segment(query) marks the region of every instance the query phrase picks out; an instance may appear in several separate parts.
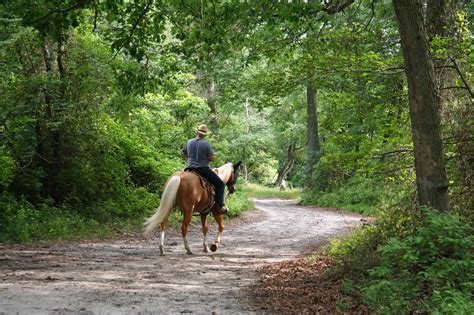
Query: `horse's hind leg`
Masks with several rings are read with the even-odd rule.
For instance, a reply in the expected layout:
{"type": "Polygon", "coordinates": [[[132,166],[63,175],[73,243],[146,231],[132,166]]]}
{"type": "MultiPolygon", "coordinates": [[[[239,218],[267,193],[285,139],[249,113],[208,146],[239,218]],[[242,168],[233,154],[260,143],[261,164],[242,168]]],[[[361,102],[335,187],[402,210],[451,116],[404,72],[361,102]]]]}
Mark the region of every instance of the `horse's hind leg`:
{"type": "Polygon", "coordinates": [[[207,214],[201,214],[201,218],[203,237],[203,251],[207,253],[209,250],[207,243],[207,234],[209,229],[207,219],[207,214]]]}
{"type": "Polygon", "coordinates": [[[211,246],[211,250],[213,251],[217,250],[217,248],[219,245],[221,241],[221,236],[224,230],[224,215],[222,214],[220,215],[213,215],[218,226],[218,230],[215,243],[212,245],[211,246]],[[215,244],[215,248],[214,246],[215,244]]]}
{"type": "Polygon", "coordinates": [[[182,226],[182,235],[184,243],[185,248],[187,252],[187,254],[193,254],[188,243],[187,235],[188,231],[189,224],[191,223],[192,217],[192,208],[191,211],[184,211],[183,209],[184,215],[182,226]]]}
{"type": "Polygon", "coordinates": [[[160,242],[159,247],[161,257],[162,256],[164,256],[164,240],[165,232],[167,221],[167,219],[164,219],[166,220],[162,222],[160,226],[160,242]]]}

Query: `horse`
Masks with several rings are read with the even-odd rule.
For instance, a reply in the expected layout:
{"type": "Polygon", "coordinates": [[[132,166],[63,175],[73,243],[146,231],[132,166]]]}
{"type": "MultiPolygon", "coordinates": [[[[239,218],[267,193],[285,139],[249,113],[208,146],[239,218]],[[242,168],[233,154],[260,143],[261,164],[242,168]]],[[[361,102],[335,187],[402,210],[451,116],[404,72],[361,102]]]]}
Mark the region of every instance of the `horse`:
{"type": "MultiPolygon", "coordinates": [[[[174,207],[179,207],[183,214],[183,218],[181,230],[185,248],[188,254],[193,254],[188,243],[187,235],[189,225],[192,219],[193,213],[200,213],[203,236],[203,248],[204,252],[209,252],[207,241],[208,226],[207,219],[210,197],[206,189],[203,188],[200,177],[192,172],[184,171],[180,171],[175,173],[168,179],[161,197],[161,202],[154,215],[147,219],[144,224],[145,228],[143,235],[147,238],[152,236],[156,226],[160,225],[160,243],[159,248],[161,257],[164,255],[164,237],[169,215],[174,207]]],[[[234,193],[239,169],[241,162],[235,164],[231,163],[227,163],[220,167],[213,170],[227,186],[230,194],[234,193]]],[[[219,245],[224,228],[224,214],[219,213],[218,210],[211,206],[211,212],[218,226],[218,232],[215,242],[211,246],[211,251],[216,251],[219,245]]]]}

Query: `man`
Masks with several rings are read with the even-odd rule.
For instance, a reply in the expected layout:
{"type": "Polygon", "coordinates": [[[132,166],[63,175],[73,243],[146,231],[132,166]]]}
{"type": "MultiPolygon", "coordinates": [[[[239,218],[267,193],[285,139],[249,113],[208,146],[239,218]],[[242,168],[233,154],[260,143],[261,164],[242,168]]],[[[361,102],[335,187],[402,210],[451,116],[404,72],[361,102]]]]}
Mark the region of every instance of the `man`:
{"type": "Polygon", "coordinates": [[[188,165],[187,169],[195,171],[205,178],[215,187],[216,193],[216,201],[213,210],[217,210],[217,213],[222,214],[227,212],[227,209],[224,205],[224,196],[225,184],[211,169],[209,165],[211,161],[215,161],[215,155],[212,147],[205,139],[209,131],[208,127],[205,125],[200,125],[197,130],[197,136],[189,140],[183,150],[184,157],[187,161],[188,165]]]}

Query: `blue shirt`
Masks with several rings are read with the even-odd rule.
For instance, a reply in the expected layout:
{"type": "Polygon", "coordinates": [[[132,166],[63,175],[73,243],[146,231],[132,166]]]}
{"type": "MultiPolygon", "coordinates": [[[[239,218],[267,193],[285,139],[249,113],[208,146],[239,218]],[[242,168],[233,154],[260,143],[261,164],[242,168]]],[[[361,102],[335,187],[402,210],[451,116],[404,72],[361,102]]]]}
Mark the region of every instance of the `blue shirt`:
{"type": "Polygon", "coordinates": [[[207,141],[199,138],[194,138],[189,140],[188,140],[187,144],[183,150],[184,154],[188,155],[188,167],[194,168],[203,167],[209,167],[210,162],[209,160],[210,156],[214,154],[212,147],[207,141]]]}

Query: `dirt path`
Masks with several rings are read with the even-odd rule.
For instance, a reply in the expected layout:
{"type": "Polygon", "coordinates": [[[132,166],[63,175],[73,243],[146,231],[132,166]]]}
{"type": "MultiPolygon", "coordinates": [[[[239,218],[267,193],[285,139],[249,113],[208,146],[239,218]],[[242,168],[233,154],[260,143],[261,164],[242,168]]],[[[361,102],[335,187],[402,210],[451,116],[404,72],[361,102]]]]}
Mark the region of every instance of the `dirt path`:
{"type": "MultiPolygon", "coordinates": [[[[190,243],[195,255],[186,255],[180,235],[172,231],[167,233],[165,246],[166,256],[159,256],[157,238],[148,242],[138,237],[109,241],[56,243],[33,246],[0,246],[0,314],[175,314],[184,313],[207,314],[229,314],[258,313],[258,306],[254,305],[247,288],[258,280],[257,268],[270,263],[290,259],[317,247],[331,237],[342,234],[360,223],[360,216],[334,211],[296,205],[294,201],[275,199],[255,200],[256,211],[250,213],[226,226],[222,240],[222,245],[216,253],[202,254],[200,226],[191,227],[190,243]]],[[[211,225],[211,240],[214,240],[215,225],[211,225]]]]}

